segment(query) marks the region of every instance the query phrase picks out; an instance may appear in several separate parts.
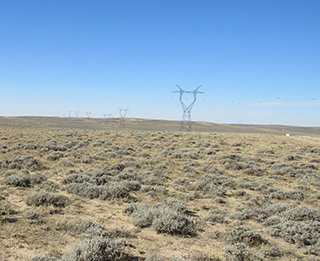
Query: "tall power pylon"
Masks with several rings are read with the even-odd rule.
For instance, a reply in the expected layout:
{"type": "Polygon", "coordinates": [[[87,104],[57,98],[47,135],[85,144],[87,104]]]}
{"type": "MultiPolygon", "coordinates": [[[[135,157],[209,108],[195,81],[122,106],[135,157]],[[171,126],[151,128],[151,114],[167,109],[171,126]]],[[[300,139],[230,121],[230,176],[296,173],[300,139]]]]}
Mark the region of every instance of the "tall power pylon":
{"type": "Polygon", "coordinates": [[[197,94],[204,94],[204,92],[198,91],[201,86],[201,85],[192,91],[188,91],[184,90],[179,86],[176,83],[176,86],[180,89],[177,91],[173,91],[173,93],[180,93],[180,98],[179,98],[182,108],[183,111],[181,123],[181,131],[190,131],[192,130],[191,117],[191,111],[196,101],[196,98],[197,94]],[[193,94],[193,101],[187,106],[183,100],[183,95],[187,93],[188,94],[193,94]]]}
{"type": "Polygon", "coordinates": [[[106,124],[108,124],[110,118],[112,118],[112,114],[103,114],[103,115],[106,120],[106,124]]]}
{"type": "Polygon", "coordinates": [[[128,110],[129,110],[128,108],[124,109],[119,108],[118,111],[119,109],[120,119],[120,128],[124,128],[125,127],[125,123],[124,119],[127,114],[128,110]]]}

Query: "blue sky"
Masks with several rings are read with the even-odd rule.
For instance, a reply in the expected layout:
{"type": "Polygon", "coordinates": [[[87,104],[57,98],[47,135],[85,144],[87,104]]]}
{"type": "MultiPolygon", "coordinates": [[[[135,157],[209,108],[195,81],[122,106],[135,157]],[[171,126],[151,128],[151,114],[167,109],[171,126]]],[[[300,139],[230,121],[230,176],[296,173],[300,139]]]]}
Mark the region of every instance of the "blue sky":
{"type": "MultiPolygon", "coordinates": [[[[86,112],[91,112],[91,117],[101,117],[105,114],[111,114],[115,117],[119,117],[118,108],[130,108],[126,117],[181,120],[182,112],[178,94],[171,92],[178,90],[176,84],[189,91],[201,85],[200,89],[205,95],[199,94],[191,114],[193,119],[218,123],[279,124],[306,126],[320,126],[320,27],[320,0],[247,0],[243,1],[233,0],[89,0],[0,0],[0,115],[7,116],[37,115],[46,116],[68,116],[70,111],[72,116],[79,110],[79,116],[86,117],[86,112]]],[[[187,105],[194,99],[184,94],[183,100],[187,105]]]]}

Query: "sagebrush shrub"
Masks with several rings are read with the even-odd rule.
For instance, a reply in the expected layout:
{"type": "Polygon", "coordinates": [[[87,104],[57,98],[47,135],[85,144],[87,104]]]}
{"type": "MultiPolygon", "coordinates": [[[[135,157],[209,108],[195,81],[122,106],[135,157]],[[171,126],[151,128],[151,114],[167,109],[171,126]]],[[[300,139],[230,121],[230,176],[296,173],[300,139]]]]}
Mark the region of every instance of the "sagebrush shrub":
{"type": "Polygon", "coordinates": [[[209,221],[213,223],[224,223],[226,215],[227,214],[223,212],[218,210],[212,210],[206,218],[209,221]]]}
{"type": "Polygon", "coordinates": [[[154,220],[154,214],[153,209],[150,208],[144,205],[137,205],[137,209],[132,213],[132,223],[136,226],[141,228],[146,227],[150,227],[152,224],[154,220]]]}
{"type": "Polygon", "coordinates": [[[278,215],[274,215],[266,219],[263,223],[264,225],[269,226],[278,224],[282,221],[281,217],[278,216],[278,215]]]}
{"type": "Polygon", "coordinates": [[[67,192],[75,194],[79,196],[91,199],[95,198],[99,198],[102,193],[103,190],[108,188],[105,186],[92,185],[91,183],[84,182],[86,183],[70,183],[67,187],[67,192]]]}
{"type": "Polygon", "coordinates": [[[245,196],[246,195],[246,191],[243,189],[238,189],[234,191],[234,195],[238,196],[239,197],[245,196]]]}
{"type": "Polygon", "coordinates": [[[49,255],[41,256],[38,255],[30,259],[32,260],[29,261],[58,261],[58,258],[55,257],[50,255],[51,254],[47,254],[49,255]]]}
{"type": "Polygon", "coordinates": [[[184,213],[187,209],[187,205],[181,201],[173,198],[171,198],[166,201],[165,205],[172,209],[176,210],[177,212],[184,213]]]}
{"type": "Polygon", "coordinates": [[[61,152],[52,152],[47,156],[47,160],[52,161],[56,161],[63,157],[65,155],[61,152]]]}
{"type": "Polygon", "coordinates": [[[53,193],[45,191],[40,191],[32,194],[27,197],[26,202],[27,205],[41,206],[42,205],[52,205],[56,207],[66,207],[70,202],[69,198],[63,195],[55,193],[53,193]]]}
{"type": "Polygon", "coordinates": [[[291,221],[285,221],[270,227],[270,235],[277,237],[282,237],[286,241],[290,243],[299,243],[303,245],[315,245],[319,241],[320,237],[320,222],[314,221],[303,223],[305,222],[291,221]]]}
{"type": "Polygon", "coordinates": [[[194,186],[195,190],[214,193],[217,192],[218,187],[219,188],[224,189],[224,187],[228,187],[235,188],[237,185],[235,181],[231,178],[224,175],[208,174],[199,178],[198,179],[194,186]]]}
{"type": "Polygon", "coordinates": [[[117,260],[127,260],[128,256],[124,252],[125,245],[125,241],[118,239],[112,239],[100,237],[94,237],[85,239],[74,246],[70,253],[67,254],[62,257],[62,261],[72,261],[77,260],[94,261],[117,260]]]}
{"type": "Polygon", "coordinates": [[[5,184],[17,187],[30,187],[31,183],[31,180],[30,175],[28,175],[20,173],[17,173],[13,174],[13,173],[10,175],[8,175],[1,181],[5,184]]]}
{"type": "Polygon", "coordinates": [[[132,238],[136,236],[130,231],[124,228],[104,229],[100,224],[93,222],[90,220],[84,220],[79,226],[79,231],[83,233],[85,233],[86,238],[91,238],[95,236],[97,236],[105,238],[132,238]]]}
{"type": "MultiPolygon", "coordinates": [[[[130,190],[129,185],[131,184],[132,186],[132,183],[128,184],[122,184],[120,181],[119,183],[111,184],[107,185],[109,186],[104,186],[107,188],[103,190],[100,196],[100,198],[105,200],[108,199],[121,199],[130,198],[130,190]]],[[[138,190],[136,186],[134,190],[138,190]]],[[[138,184],[138,186],[140,190],[140,186],[138,184]]]]}
{"type": "Polygon", "coordinates": [[[77,183],[85,183],[85,182],[93,184],[95,183],[93,178],[84,174],[80,174],[74,173],[68,175],[64,178],[63,178],[61,182],[64,184],[77,183]]]}
{"type": "Polygon", "coordinates": [[[283,212],[281,216],[288,220],[297,221],[316,221],[320,222],[320,211],[316,209],[312,209],[307,207],[302,206],[299,206],[292,208],[284,212],[283,212]]]}
{"type": "Polygon", "coordinates": [[[175,235],[194,236],[196,233],[195,225],[187,216],[180,213],[175,210],[174,210],[169,207],[162,207],[164,206],[157,208],[155,211],[155,215],[154,219],[152,223],[152,228],[154,228],[157,232],[162,233],[166,233],[175,235]]]}
{"type": "Polygon", "coordinates": [[[21,160],[23,164],[26,169],[34,170],[38,170],[42,169],[42,165],[39,160],[33,157],[34,156],[29,156],[25,155],[27,156],[23,156],[19,159],[21,160]]]}
{"type": "Polygon", "coordinates": [[[191,256],[186,259],[186,260],[199,261],[220,261],[220,258],[217,258],[214,254],[210,253],[200,252],[198,252],[191,255],[191,256]]]}
{"type": "Polygon", "coordinates": [[[31,176],[31,183],[34,184],[40,184],[45,181],[47,180],[47,178],[41,174],[39,173],[37,173],[31,176]]]}
{"type": "Polygon", "coordinates": [[[174,235],[192,236],[196,235],[195,224],[184,214],[185,210],[184,206],[178,201],[170,201],[163,204],[158,204],[152,207],[137,203],[133,203],[125,206],[124,212],[132,216],[132,223],[136,226],[143,228],[144,227],[151,227],[159,233],[166,233],[174,235]]]}
{"type": "Polygon", "coordinates": [[[265,248],[263,252],[264,256],[264,257],[269,258],[279,258],[283,256],[283,254],[281,250],[276,246],[270,246],[266,248],[265,248]]]}
{"type": "Polygon", "coordinates": [[[28,210],[25,214],[26,215],[24,215],[27,220],[30,224],[38,223],[39,221],[39,216],[38,212],[32,210],[28,210]]]}
{"type": "Polygon", "coordinates": [[[256,255],[249,251],[246,245],[247,244],[237,242],[230,246],[226,246],[224,249],[225,252],[235,258],[230,260],[244,260],[249,261],[262,260],[256,256],[256,255]]]}
{"type": "Polygon", "coordinates": [[[157,254],[152,254],[148,256],[145,260],[146,261],[163,261],[167,260],[165,257],[157,254]]]}
{"type": "Polygon", "coordinates": [[[267,242],[262,238],[261,234],[253,230],[252,228],[243,226],[239,226],[227,229],[225,236],[225,240],[229,243],[232,244],[239,243],[243,243],[251,247],[260,245],[267,242]]]}

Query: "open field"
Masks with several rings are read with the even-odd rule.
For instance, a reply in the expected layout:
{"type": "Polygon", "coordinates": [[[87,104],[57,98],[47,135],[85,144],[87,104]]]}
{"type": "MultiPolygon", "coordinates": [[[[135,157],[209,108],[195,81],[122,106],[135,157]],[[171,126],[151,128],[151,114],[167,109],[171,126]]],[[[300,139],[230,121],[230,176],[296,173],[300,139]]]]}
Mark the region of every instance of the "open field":
{"type": "Polygon", "coordinates": [[[316,128],[306,128],[275,126],[219,125],[207,123],[195,123],[193,127],[197,132],[178,132],[180,122],[150,121],[135,119],[127,119],[124,130],[119,128],[119,119],[111,119],[107,124],[105,119],[20,117],[16,118],[0,117],[0,260],[199,260],[319,260],[320,254],[320,140],[316,128]],[[286,129],[292,136],[283,136],[282,128],[286,129]]]}

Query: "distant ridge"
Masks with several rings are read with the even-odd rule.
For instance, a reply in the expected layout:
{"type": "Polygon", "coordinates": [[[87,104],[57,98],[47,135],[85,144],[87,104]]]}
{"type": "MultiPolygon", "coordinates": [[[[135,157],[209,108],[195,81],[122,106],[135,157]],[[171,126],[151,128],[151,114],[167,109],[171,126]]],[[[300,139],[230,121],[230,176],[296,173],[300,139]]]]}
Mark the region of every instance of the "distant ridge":
{"type": "MultiPolygon", "coordinates": [[[[125,127],[120,129],[120,118],[109,118],[111,119],[95,118],[57,117],[23,116],[19,117],[8,117],[2,116],[0,119],[0,127],[17,127],[21,128],[26,127],[54,128],[77,129],[117,130],[125,130],[164,131],[180,131],[180,121],[160,120],[149,119],[129,118],[124,118],[125,127]]],[[[212,132],[235,133],[250,133],[263,134],[284,135],[289,132],[292,135],[299,135],[320,136],[320,127],[304,127],[280,125],[264,125],[242,124],[219,124],[207,122],[196,122],[192,122],[192,130],[196,132],[212,132]]]]}

